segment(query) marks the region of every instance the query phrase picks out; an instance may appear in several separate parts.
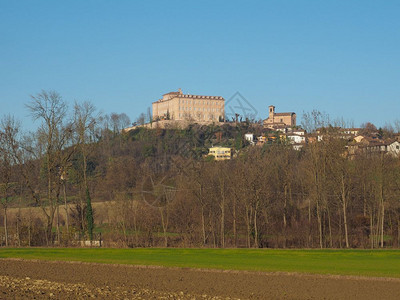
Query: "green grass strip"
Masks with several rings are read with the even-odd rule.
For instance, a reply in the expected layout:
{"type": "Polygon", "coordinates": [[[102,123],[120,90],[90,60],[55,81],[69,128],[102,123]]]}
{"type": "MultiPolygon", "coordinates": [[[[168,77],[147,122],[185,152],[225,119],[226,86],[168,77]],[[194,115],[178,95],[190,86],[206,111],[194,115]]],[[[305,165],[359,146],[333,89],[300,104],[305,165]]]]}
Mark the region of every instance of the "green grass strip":
{"type": "Polygon", "coordinates": [[[387,277],[400,277],[400,250],[288,250],[266,249],[182,249],[146,248],[132,249],[86,248],[82,249],[76,248],[2,248],[0,252],[0,258],[12,258],[91,262],[142,265],[153,265],[170,267],[201,268],[277,272],[298,272],[303,273],[387,277]]]}

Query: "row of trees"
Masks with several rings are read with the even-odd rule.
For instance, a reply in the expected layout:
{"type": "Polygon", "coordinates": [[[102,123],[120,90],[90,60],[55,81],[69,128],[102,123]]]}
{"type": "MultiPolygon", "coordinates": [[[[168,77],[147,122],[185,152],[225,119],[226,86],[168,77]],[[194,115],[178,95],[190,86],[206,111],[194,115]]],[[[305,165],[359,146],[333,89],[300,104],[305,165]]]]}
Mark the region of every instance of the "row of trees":
{"type": "MultiPolygon", "coordinates": [[[[74,245],[78,239],[97,239],[94,233],[101,232],[105,246],[139,247],[151,246],[220,247],[286,247],[329,248],[358,247],[362,248],[399,247],[400,236],[400,158],[381,154],[369,155],[365,153],[350,160],[346,155],[346,145],[344,140],[326,137],[322,142],[308,144],[299,152],[279,139],[262,147],[250,147],[242,136],[249,131],[260,134],[263,130],[260,126],[247,123],[201,126],[194,125],[184,130],[156,128],[152,129],[138,128],[126,133],[120,131],[130,123],[125,114],[100,115],[89,102],[76,103],[70,113],[61,96],[53,92],[43,92],[33,97],[27,106],[33,118],[43,121],[37,132],[28,134],[21,132],[19,124],[11,116],[3,117],[0,126],[0,196],[3,212],[1,216],[3,229],[0,234],[0,244],[5,245],[74,245]],[[206,156],[208,147],[217,143],[233,147],[237,152],[237,157],[229,161],[214,161],[206,156]]],[[[309,126],[317,127],[321,122],[321,114],[314,112],[308,118],[309,126]]]]}
{"type": "Polygon", "coordinates": [[[357,247],[399,247],[400,211],[399,191],[400,185],[400,159],[384,155],[358,157],[350,160],[344,156],[344,141],[333,139],[310,145],[304,151],[298,152],[283,144],[269,145],[263,148],[248,148],[234,160],[220,162],[176,159],[173,166],[165,170],[162,162],[139,171],[151,184],[141,184],[145,202],[125,194],[125,189],[115,188],[112,192],[123,198],[117,205],[122,205],[124,213],[116,223],[123,227],[124,244],[133,246],[148,245],[139,243],[138,237],[125,233],[147,230],[148,223],[154,225],[156,232],[162,232],[163,240],[151,245],[167,245],[226,247],[313,247],[328,248],[357,247]],[[141,215],[138,211],[147,211],[145,220],[141,215]]]}
{"type": "MultiPolygon", "coordinates": [[[[113,114],[109,116],[102,117],[90,102],[75,103],[71,116],[66,103],[59,94],[53,91],[43,91],[32,98],[26,106],[33,120],[41,122],[36,132],[22,133],[20,124],[11,116],[4,116],[0,122],[0,198],[3,211],[4,245],[9,245],[8,220],[7,211],[9,207],[32,205],[39,208],[42,213],[39,223],[45,222],[42,234],[47,245],[54,243],[54,225],[56,229],[56,241],[61,244],[60,219],[60,207],[63,202],[66,213],[65,231],[70,232],[69,216],[71,213],[66,192],[68,180],[72,181],[76,190],[77,208],[81,230],[85,229],[89,238],[93,239],[94,220],[87,174],[88,166],[88,157],[93,146],[99,139],[99,124],[108,129],[110,138],[117,135],[130,121],[125,114],[113,114]]],[[[28,225],[29,233],[32,226],[28,225]]],[[[21,217],[18,213],[17,220],[21,217]]]]}

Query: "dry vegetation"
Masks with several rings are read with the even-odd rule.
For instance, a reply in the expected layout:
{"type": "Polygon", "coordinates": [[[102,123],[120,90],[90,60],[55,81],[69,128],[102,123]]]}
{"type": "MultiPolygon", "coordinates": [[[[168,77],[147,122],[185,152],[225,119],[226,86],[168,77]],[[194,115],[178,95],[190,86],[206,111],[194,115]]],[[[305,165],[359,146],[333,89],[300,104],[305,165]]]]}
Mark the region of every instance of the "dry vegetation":
{"type": "Polygon", "coordinates": [[[42,93],[32,98],[29,108],[32,116],[42,121],[41,126],[36,133],[25,134],[11,116],[3,118],[1,125],[0,161],[1,165],[1,201],[2,205],[0,243],[4,245],[30,246],[49,245],[76,245],[78,240],[102,238],[105,246],[130,247],[172,246],[177,247],[232,247],[361,248],[398,247],[400,231],[400,159],[385,155],[360,155],[351,160],[346,155],[346,142],[340,139],[326,137],[322,142],[308,144],[300,152],[278,139],[261,147],[250,147],[242,137],[249,131],[259,135],[263,130],[259,125],[246,123],[202,127],[194,125],[184,130],[139,128],[128,133],[120,133],[129,122],[124,115],[99,116],[91,103],[76,104],[71,115],[58,93],[42,93]],[[216,162],[205,156],[209,146],[216,144],[233,147],[238,156],[230,161],[216,162]]]}

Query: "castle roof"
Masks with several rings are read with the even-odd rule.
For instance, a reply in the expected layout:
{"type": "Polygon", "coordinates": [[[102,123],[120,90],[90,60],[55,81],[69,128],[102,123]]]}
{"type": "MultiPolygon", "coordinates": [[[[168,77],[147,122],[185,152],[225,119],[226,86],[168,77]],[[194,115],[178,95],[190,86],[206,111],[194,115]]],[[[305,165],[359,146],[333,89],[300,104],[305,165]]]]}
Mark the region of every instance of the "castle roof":
{"type": "Polygon", "coordinates": [[[212,96],[198,95],[184,94],[180,91],[176,92],[170,92],[162,95],[165,96],[172,96],[168,98],[170,99],[165,99],[163,98],[158,100],[152,103],[155,103],[168,101],[172,99],[177,97],[181,98],[200,99],[218,100],[222,100],[225,101],[225,99],[221,96],[212,96]]]}
{"type": "Polygon", "coordinates": [[[177,95],[181,93],[179,92],[168,92],[170,93],[163,94],[163,96],[168,95],[177,95]]]}
{"type": "Polygon", "coordinates": [[[226,100],[221,96],[212,96],[196,95],[187,94],[183,94],[178,97],[186,98],[190,98],[203,99],[207,99],[222,100],[226,100]]]}

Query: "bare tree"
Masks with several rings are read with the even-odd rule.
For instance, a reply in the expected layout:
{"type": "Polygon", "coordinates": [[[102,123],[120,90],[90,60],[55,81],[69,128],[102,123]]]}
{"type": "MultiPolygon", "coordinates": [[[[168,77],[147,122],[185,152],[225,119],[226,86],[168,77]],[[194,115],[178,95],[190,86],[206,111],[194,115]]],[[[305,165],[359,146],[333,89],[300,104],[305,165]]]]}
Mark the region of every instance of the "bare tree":
{"type": "Polygon", "coordinates": [[[394,123],[394,128],[397,134],[399,134],[400,132],[400,120],[395,120],[394,123]]]}
{"type": "Polygon", "coordinates": [[[31,97],[31,101],[26,106],[34,120],[41,120],[42,122],[38,130],[38,138],[43,146],[43,151],[41,154],[45,171],[47,183],[47,205],[36,196],[36,198],[40,203],[47,220],[46,237],[47,244],[52,243],[52,228],[55,212],[58,206],[59,202],[61,187],[61,178],[60,169],[62,162],[61,153],[67,145],[71,132],[71,125],[66,123],[67,111],[67,105],[56,91],[43,91],[40,93],[31,97]],[[44,207],[47,206],[48,210],[44,207]]]}
{"type": "Polygon", "coordinates": [[[378,130],[375,125],[369,122],[368,122],[361,125],[362,131],[361,129],[360,134],[370,136],[375,134],[379,131],[378,130]]]}
{"type": "MultiPolygon", "coordinates": [[[[83,166],[82,164],[83,183],[82,181],[84,194],[86,198],[86,220],[89,237],[92,242],[93,236],[93,232],[94,222],[93,213],[87,175],[87,161],[90,144],[88,143],[92,140],[90,137],[90,132],[95,132],[94,128],[98,122],[99,114],[96,115],[96,110],[95,106],[91,103],[86,101],[81,104],[75,103],[74,110],[74,120],[76,135],[76,144],[79,148],[80,152],[82,156],[83,166]]],[[[82,217],[82,225],[83,223],[83,214],[82,217]]]]}
{"type": "Polygon", "coordinates": [[[145,124],[146,116],[144,113],[141,113],[137,119],[136,123],[139,125],[143,125],[145,124]]]}
{"type": "Polygon", "coordinates": [[[113,129],[114,135],[118,134],[121,130],[127,127],[131,124],[130,118],[124,113],[119,114],[115,113],[112,113],[110,117],[113,129]]]}
{"type": "Polygon", "coordinates": [[[302,120],[301,124],[304,129],[309,133],[311,133],[318,129],[318,128],[325,127],[329,126],[330,122],[329,119],[329,115],[325,113],[314,109],[313,111],[309,112],[303,112],[302,120]]]}
{"type": "Polygon", "coordinates": [[[7,212],[8,206],[11,200],[15,193],[15,182],[13,182],[12,173],[14,163],[13,156],[13,141],[17,139],[18,132],[20,127],[19,122],[15,121],[13,117],[9,115],[2,117],[0,124],[0,202],[2,206],[4,214],[5,245],[8,246],[8,231],[7,212]]]}

